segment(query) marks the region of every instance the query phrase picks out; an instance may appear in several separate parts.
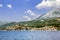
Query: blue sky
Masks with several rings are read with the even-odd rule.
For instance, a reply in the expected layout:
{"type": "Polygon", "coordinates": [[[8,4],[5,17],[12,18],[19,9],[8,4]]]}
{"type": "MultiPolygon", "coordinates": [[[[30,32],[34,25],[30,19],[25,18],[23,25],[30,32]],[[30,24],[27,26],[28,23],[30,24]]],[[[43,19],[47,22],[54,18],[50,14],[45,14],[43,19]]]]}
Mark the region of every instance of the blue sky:
{"type": "MultiPolygon", "coordinates": [[[[0,20],[7,21],[29,21],[35,19],[41,15],[41,14],[45,13],[52,8],[52,3],[50,2],[49,4],[48,1],[44,0],[0,0],[0,20]],[[47,3],[47,5],[44,5],[44,3],[47,3]],[[47,10],[45,9],[48,8],[47,10]],[[45,8],[43,8],[44,6],[45,8]],[[41,4],[41,5],[40,6],[40,4],[41,4]],[[47,6],[48,7],[46,7],[46,6],[47,6]],[[41,8],[42,8],[42,9],[41,10],[41,8]]],[[[58,4],[58,0],[57,1],[58,4]]],[[[59,3],[60,3],[60,2],[59,1],[59,3]]],[[[57,5],[57,4],[56,4],[56,5],[57,5]]]]}
{"type": "Polygon", "coordinates": [[[39,1],[35,0],[0,0],[0,20],[9,21],[23,21],[28,20],[23,17],[24,16],[28,16],[32,17],[30,15],[25,13],[25,11],[30,10],[35,11],[36,14],[40,14],[36,11],[37,9],[35,7],[36,5],[42,1],[43,0],[37,0],[39,1]],[[10,6],[9,7],[9,5],[10,5],[10,6]]]}

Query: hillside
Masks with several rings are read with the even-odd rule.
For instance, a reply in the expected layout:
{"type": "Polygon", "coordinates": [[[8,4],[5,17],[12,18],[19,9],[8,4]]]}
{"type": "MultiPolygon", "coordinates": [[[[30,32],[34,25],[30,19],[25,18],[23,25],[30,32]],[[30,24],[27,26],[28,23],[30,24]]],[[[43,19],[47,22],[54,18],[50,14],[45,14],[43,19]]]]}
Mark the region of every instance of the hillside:
{"type": "Polygon", "coordinates": [[[1,27],[0,30],[23,30],[24,29],[24,30],[31,30],[35,28],[36,29],[39,30],[39,28],[42,28],[47,26],[47,29],[49,27],[50,28],[50,27],[52,28],[55,27],[58,28],[58,30],[60,30],[60,21],[56,20],[56,19],[52,19],[52,20],[44,20],[44,21],[38,20],[38,21],[34,20],[33,21],[27,21],[27,22],[18,22],[17,24],[16,22],[8,23],[7,24],[1,25],[1,27]],[[38,29],[37,29],[38,28],[38,29]]]}

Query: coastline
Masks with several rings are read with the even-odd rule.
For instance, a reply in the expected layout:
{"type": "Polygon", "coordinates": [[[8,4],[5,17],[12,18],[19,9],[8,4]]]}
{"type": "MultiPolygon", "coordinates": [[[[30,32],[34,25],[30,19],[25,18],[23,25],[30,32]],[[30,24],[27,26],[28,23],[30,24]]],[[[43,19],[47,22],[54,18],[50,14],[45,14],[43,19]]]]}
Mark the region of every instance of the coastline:
{"type": "Polygon", "coordinates": [[[9,31],[18,30],[23,31],[28,30],[32,31],[36,30],[47,31],[58,31],[57,27],[51,26],[50,27],[46,26],[45,27],[39,28],[31,28],[27,27],[23,29],[17,28],[19,29],[15,28],[11,28],[3,30],[1,31],[9,31]]]}

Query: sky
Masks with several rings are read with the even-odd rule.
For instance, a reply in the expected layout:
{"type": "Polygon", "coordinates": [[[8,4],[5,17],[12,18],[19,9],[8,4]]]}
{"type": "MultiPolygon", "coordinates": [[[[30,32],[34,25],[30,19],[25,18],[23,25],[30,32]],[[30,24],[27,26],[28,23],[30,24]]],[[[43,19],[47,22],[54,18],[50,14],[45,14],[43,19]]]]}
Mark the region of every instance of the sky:
{"type": "Polygon", "coordinates": [[[0,20],[7,21],[17,21],[15,22],[22,21],[28,21],[33,20],[37,18],[41,15],[47,12],[53,8],[59,8],[60,6],[60,1],[58,0],[0,0],[0,20]]]}

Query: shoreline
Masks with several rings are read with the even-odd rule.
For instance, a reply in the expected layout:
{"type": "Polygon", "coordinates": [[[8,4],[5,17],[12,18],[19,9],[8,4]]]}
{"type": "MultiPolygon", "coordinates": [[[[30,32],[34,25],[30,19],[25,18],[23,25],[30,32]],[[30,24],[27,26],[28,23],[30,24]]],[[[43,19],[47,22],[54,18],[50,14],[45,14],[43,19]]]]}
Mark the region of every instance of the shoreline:
{"type": "MultiPolygon", "coordinates": [[[[49,26],[51,27],[45,26],[47,27],[37,28],[31,28],[25,29],[27,28],[21,29],[16,29],[17,30],[24,31],[28,30],[33,31],[37,30],[44,31],[58,31],[57,27],[55,27],[49,26]]],[[[6,30],[1,30],[4,31],[13,31],[14,30],[15,32],[15,29],[4,29],[6,30]]]]}

